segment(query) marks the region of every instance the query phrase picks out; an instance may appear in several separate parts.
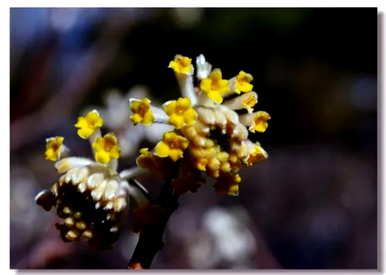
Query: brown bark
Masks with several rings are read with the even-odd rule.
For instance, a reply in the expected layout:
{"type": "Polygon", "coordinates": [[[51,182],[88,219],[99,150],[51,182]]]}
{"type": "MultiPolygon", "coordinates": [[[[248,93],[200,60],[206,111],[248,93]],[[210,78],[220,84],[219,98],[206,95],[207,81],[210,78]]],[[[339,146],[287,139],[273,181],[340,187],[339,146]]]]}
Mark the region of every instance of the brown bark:
{"type": "Polygon", "coordinates": [[[162,249],[164,245],[163,238],[167,223],[170,217],[173,213],[178,207],[178,196],[174,193],[171,185],[167,181],[164,185],[161,191],[158,199],[156,203],[161,207],[162,211],[159,218],[156,224],[151,224],[145,225],[140,234],[139,240],[133,254],[128,267],[130,269],[146,269],[150,268],[152,262],[156,254],[162,249]]]}

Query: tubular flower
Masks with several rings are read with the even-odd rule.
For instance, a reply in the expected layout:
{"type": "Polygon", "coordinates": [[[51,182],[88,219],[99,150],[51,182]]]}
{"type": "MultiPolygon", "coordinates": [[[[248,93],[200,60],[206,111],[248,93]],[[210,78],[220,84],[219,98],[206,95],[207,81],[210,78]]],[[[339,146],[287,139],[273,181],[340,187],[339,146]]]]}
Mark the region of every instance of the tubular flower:
{"type": "Polygon", "coordinates": [[[118,144],[118,141],[115,135],[111,133],[107,133],[104,137],[100,137],[96,138],[96,140],[92,145],[93,148],[95,152],[95,160],[100,163],[104,164],[108,163],[113,159],[118,159],[120,155],[120,148],[118,144]]]}
{"type": "Polygon", "coordinates": [[[228,100],[224,105],[225,105],[231,109],[236,110],[243,109],[247,109],[248,113],[252,113],[253,112],[253,108],[257,103],[257,94],[254,92],[247,92],[233,99],[228,100]]]}
{"type": "Polygon", "coordinates": [[[175,60],[170,61],[168,68],[172,68],[175,72],[175,73],[189,75],[193,74],[194,69],[191,60],[192,62],[192,59],[181,55],[176,55],[174,59],[175,60]]]}
{"type": "MultiPolygon", "coordinates": [[[[98,137],[101,133],[97,131],[94,135],[96,140],[92,145],[97,162],[87,158],[77,157],[68,157],[60,159],[63,137],[48,138],[47,143],[46,157],[55,161],[55,167],[60,175],[59,180],[55,181],[49,189],[42,190],[35,198],[36,203],[41,206],[47,211],[54,207],[58,216],[62,218],[62,222],[55,225],[64,241],[75,241],[83,239],[88,241],[90,245],[100,248],[109,248],[117,240],[120,229],[120,221],[123,211],[128,208],[129,197],[136,201],[140,199],[138,195],[133,196],[136,187],[131,187],[127,180],[142,173],[140,168],[124,170],[118,173],[117,168],[117,163],[113,164],[111,160],[116,160],[119,156],[118,139],[112,134],[107,134],[103,137],[98,137]]],[[[79,121],[84,130],[90,125],[95,126],[94,130],[102,125],[102,119],[96,111],[92,111],[79,121]],[[83,127],[83,122],[87,127],[83,127]]]]}
{"type": "Polygon", "coordinates": [[[98,110],[93,110],[83,117],[83,116],[78,117],[77,124],[76,122],[75,127],[80,129],[77,132],[80,137],[84,139],[86,139],[93,135],[99,128],[103,126],[103,119],[99,114],[98,110]]]}
{"type": "Polygon", "coordinates": [[[248,92],[252,91],[253,87],[252,83],[251,85],[250,83],[253,79],[252,75],[243,71],[240,71],[238,75],[236,76],[235,85],[235,91],[238,95],[239,94],[242,92],[248,92]]]}
{"type": "Polygon", "coordinates": [[[177,101],[173,100],[174,101],[169,101],[164,104],[163,108],[165,112],[169,117],[169,123],[173,125],[178,129],[182,128],[182,127],[187,125],[191,125],[195,122],[197,118],[197,114],[195,110],[191,107],[191,102],[189,98],[179,98],[177,101]]]}
{"type": "Polygon", "coordinates": [[[53,137],[46,139],[46,146],[45,155],[45,159],[53,161],[56,161],[60,159],[62,153],[65,149],[65,147],[63,144],[64,138],[59,136],[55,137],[53,137]]]}
{"type": "Polygon", "coordinates": [[[183,157],[183,151],[188,147],[189,143],[189,141],[184,137],[179,135],[174,132],[166,132],[163,137],[162,141],[161,141],[156,145],[155,150],[155,155],[160,157],[163,158],[170,157],[173,161],[177,161],[179,159],[183,157]]]}
{"type": "MultiPolygon", "coordinates": [[[[170,117],[166,122],[175,127],[174,131],[165,133],[162,140],[153,149],[154,153],[148,150],[141,151],[141,155],[137,158],[137,164],[148,169],[155,169],[160,166],[160,160],[171,159],[174,163],[173,169],[168,169],[174,171],[174,176],[172,184],[176,193],[183,193],[189,191],[194,191],[200,186],[199,182],[203,180],[202,175],[206,175],[217,180],[214,187],[218,192],[233,195],[238,195],[238,186],[241,181],[239,171],[241,167],[252,165],[260,160],[266,159],[268,155],[259,143],[253,143],[248,139],[249,132],[264,132],[267,127],[267,120],[271,118],[268,113],[262,111],[253,113],[253,109],[257,102],[258,97],[256,93],[251,91],[253,86],[249,83],[252,79],[251,75],[241,71],[237,77],[233,78],[232,82],[222,79],[221,71],[217,69],[210,72],[211,66],[206,60],[202,54],[196,59],[197,65],[197,76],[200,87],[193,87],[193,77],[184,79],[183,85],[179,84],[182,94],[190,99],[182,98],[173,101],[169,101],[164,104],[164,113],[170,117]],[[191,110],[191,114],[195,113],[194,119],[188,120],[187,110],[191,110]],[[248,113],[239,115],[236,110],[246,109],[248,113]]],[[[177,80],[181,83],[178,74],[176,74],[177,80]]]]}
{"type": "Polygon", "coordinates": [[[201,90],[213,101],[217,103],[222,103],[223,99],[223,94],[225,94],[230,91],[230,89],[228,85],[229,80],[222,79],[222,74],[220,69],[214,69],[207,78],[202,79],[200,86],[201,90]]]}
{"type": "Polygon", "coordinates": [[[268,158],[268,154],[267,153],[260,145],[261,144],[257,142],[256,144],[251,144],[250,152],[248,156],[245,160],[245,164],[248,166],[252,166],[254,164],[259,161],[264,160],[268,158]]]}
{"type": "Polygon", "coordinates": [[[265,132],[268,126],[268,122],[267,121],[271,119],[270,115],[267,112],[263,111],[259,111],[252,114],[248,114],[241,117],[241,121],[247,125],[249,126],[249,130],[253,133],[257,132],[261,132],[261,133],[265,132]]]}
{"type": "Polygon", "coordinates": [[[135,100],[135,99],[131,101],[130,108],[133,114],[130,117],[131,121],[135,124],[142,123],[142,124],[147,126],[152,124],[154,120],[154,115],[152,111],[151,110],[151,104],[150,106],[151,101],[147,98],[145,98],[141,100],[135,100]]]}

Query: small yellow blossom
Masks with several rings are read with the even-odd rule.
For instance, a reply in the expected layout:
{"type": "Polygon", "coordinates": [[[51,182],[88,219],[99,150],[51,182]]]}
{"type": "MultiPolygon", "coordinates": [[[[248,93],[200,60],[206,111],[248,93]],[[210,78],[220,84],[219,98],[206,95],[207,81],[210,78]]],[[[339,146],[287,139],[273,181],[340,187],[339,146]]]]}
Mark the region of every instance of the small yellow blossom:
{"type": "Polygon", "coordinates": [[[93,149],[95,152],[95,160],[100,163],[104,164],[109,163],[112,159],[116,159],[119,158],[120,154],[120,148],[118,142],[118,140],[114,134],[110,133],[109,133],[105,135],[106,136],[96,138],[96,140],[92,145],[93,149]]]}
{"type": "Polygon", "coordinates": [[[196,122],[197,117],[197,113],[191,106],[191,102],[189,98],[180,98],[176,101],[177,100],[170,101],[165,103],[163,108],[166,113],[169,117],[169,122],[173,125],[178,129],[179,129],[187,125],[191,125],[196,122]]]}
{"type": "Polygon", "coordinates": [[[201,90],[203,90],[209,98],[213,101],[217,103],[222,103],[223,99],[222,95],[230,91],[230,89],[228,85],[229,80],[222,79],[222,74],[220,69],[216,69],[211,72],[211,73],[208,78],[205,78],[201,81],[200,86],[201,90]]]}
{"type": "Polygon", "coordinates": [[[249,129],[253,134],[256,131],[261,132],[265,132],[268,126],[268,122],[267,121],[271,119],[271,117],[267,112],[263,111],[259,111],[255,113],[250,126],[249,129]]]}
{"type": "Polygon", "coordinates": [[[248,110],[248,112],[253,112],[253,108],[257,103],[257,97],[256,93],[252,93],[254,92],[247,94],[245,94],[245,98],[243,98],[242,103],[244,108],[248,110]]]}
{"type": "Polygon", "coordinates": [[[161,158],[155,155],[147,148],[142,148],[139,150],[140,154],[137,158],[136,161],[137,166],[138,166],[147,170],[150,171],[155,174],[160,178],[164,179],[169,178],[172,174],[176,173],[174,169],[170,164],[171,161],[168,159],[161,158]]]}
{"type": "Polygon", "coordinates": [[[170,61],[168,68],[172,68],[176,73],[190,75],[193,73],[193,66],[191,62],[192,61],[191,58],[186,57],[181,55],[176,55],[174,59],[175,60],[170,61]]]}
{"type": "Polygon", "coordinates": [[[256,162],[267,159],[268,157],[268,155],[266,151],[261,147],[259,143],[258,143],[254,145],[245,162],[246,162],[247,165],[250,166],[254,165],[256,162]]]}
{"type": "Polygon", "coordinates": [[[242,92],[248,92],[252,91],[253,87],[253,85],[249,83],[253,80],[253,79],[252,75],[243,71],[240,71],[238,75],[236,77],[235,89],[236,93],[240,94],[242,92]]]}
{"type": "Polygon", "coordinates": [[[154,149],[155,151],[155,155],[156,155],[162,158],[170,157],[173,161],[177,161],[178,159],[183,157],[183,150],[184,150],[188,147],[189,143],[189,142],[185,137],[178,135],[174,132],[167,132],[163,135],[163,139],[156,145],[154,149]]]}
{"type": "Polygon", "coordinates": [[[60,155],[61,155],[64,138],[60,136],[56,136],[58,137],[52,137],[47,139],[46,142],[45,158],[46,160],[57,161],[59,158],[60,160],[60,155]]]}
{"type": "Polygon", "coordinates": [[[83,116],[78,117],[77,123],[75,125],[76,128],[79,128],[77,132],[80,137],[84,139],[90,138],[89,137],[93,134],[94,134],[96,130],[103,126],[103,119],[96,110],[93,110],[83,117],[83,116]]]}
{"type": "Polygon", "coordinates": [[[151,110],[151,104],[150,106],[151,101],[147,98],[145,98],[141,100],[133,100],[130,105],[130,108],[133,114],[130,117],[131,121],[135,124],[140,123],[147,126],[152,124],[154,120],[154,115],[152,111],[151,110]]]}

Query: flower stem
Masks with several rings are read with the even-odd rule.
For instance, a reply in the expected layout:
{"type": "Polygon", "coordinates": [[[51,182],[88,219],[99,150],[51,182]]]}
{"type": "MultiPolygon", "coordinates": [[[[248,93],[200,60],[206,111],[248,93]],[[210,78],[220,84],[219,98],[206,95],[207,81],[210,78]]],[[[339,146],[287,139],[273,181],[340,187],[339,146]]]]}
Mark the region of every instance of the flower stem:
{"type": "Polygon", "coordinates": [[[149,269],[154,258],[158,251],[162,249],[164,244],[163,239],[164,232],[168,221],[170,217],[173,213],[178,207],[178,195],[174,194],[172,187],[169,182],[165,182],[156,203],[160,205],[163,210],[160,218],[157,224],[146,225],[140,234],[139,240],[133,254],[128,267],[130,269],[149,269]]]}

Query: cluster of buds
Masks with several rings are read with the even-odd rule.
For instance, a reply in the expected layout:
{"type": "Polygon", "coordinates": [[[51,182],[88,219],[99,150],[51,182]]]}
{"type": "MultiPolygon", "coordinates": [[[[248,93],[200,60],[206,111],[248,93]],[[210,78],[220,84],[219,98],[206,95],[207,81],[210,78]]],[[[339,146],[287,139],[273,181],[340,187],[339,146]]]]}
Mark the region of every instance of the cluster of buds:
{"type": "Polygon", "coordinates": [[[172,183],[177,193],[183,193],[189,190],[193,191],[197,189],[199,181],[206,175],[215,180],[214,187],[218,192],[237,196],[241,179],[239,171],[242,166],[250,166],[261,160],[267,159],[268,155],[258,142],[254,143],[248,139],[248,130],[253,133],[266,131],[270,115],[264,111],[254,111],[254,107],[257,103],[258,97],[251,83],[253,77],[248,73],[241,71],[231,79],[223,79],[221,69],[213,69],[202,54],[196,58],[196,88],[194,84],[194,67],[190,58],[178,55],[169,64],[169,68],[174,70],[182,95],[178,100],[167,101],[160,107],[151,105],[151,100],[147,98],[140,99],[130,98],[131,119],[134,124],[142,124],[148,127],[154,123],[164,123],[174,126],[174,130],[164,133],[163,138],[151,151],[147,148],[142,148],[137,159],[138,166],[155,172],[166,178],[173,178],[172,183]],[[173,162],[178,165],[171,165],[173,162]]]}
{"type": "Polygon", "coordinates": [[[64,144],[64,137],[51,137],[46,140],[45,158],[53,162],[60,176],[58,180],[52,184],[50,189],[41,191],[34,200],[47,211],[54,207],[62,222],[56,224],[64,241],[88,240],[90,245],[102,248],[108,248],[117,240],[122,216],[129,205],[137,205],[131,209],[136,231],[140,231],[142,224],[151,224],[161,211],[159,206],[150,202],[145,190],[134,178],[145,172],[156,174],[170,183],[174,193],[179,195],[189,191],[195,192],[206,178],[211,178],[216,191],[223,194],[238,195],[241,179],[239,172],[241,167],[250,166],[259,161],[266,159],[268,155],[258,142],[252,142],[248,137],[249,132],[265,132],[268,126],[269,114],[264,111],[253,111],[258,98],[251,82],[253,78],[250,74],[242,71],[229,80],[223,79],[221,69],[213,69],[201,54],[196,60],[196,78],[194,78],[194,67],[190,58],[178,55],[169,63],[169,68],[174,70],[182,95],[178,100],[167,101],[160,107],[154,106],[148,98],[139,99],[133,98],[129,99],[131,113],[129,118],[134,125],[141,124],[149,127],[154,123],[166,124],[172,130],[164,132],[163,136],[151,151],[147,147],[139,150],[140,154],[136,160],[137,167],[118,172],[118,160],[121,154],[119,140],[113,132],[102,135],[103,119],[97,110],[90,111],[84,116],[79,116],[75,125],[78,136],[89,141],[93,154],[93,158],[69,156],[69,150],[64,144]]]}
{"type": "MultiPolygon", "coordinates": [[[[54,206],[58,216],[64,220],[56,225],[64,241],[74,241],[85,238],[91,246],[102,248],[108,248],[117,240],[120,227],[120,219],[128,205],[130,195],[133,188],[128,182],[129,179],[141,173],[141,169],[137,168],[121,171],[119,174],[117,170],[120,153],[119,141],[113,133],[107,133],[103,137],[100,130],[104,122],[98,111],[94,110],[84,116],[80,116],[75,125],[78,136],[89,141],[94,154],[94,159],[78,157],[66,157],[70,151],[64,146],[64,137],[54,137],[46,139],[45,159],[55,162],[55,167],[61,176],[58,181],[53,183],[50,189],[41,191],[35,198],[36,202],[48,211],[54,206]]],[[[138,194],[135,199],[139,198],[138,194]]]]}

